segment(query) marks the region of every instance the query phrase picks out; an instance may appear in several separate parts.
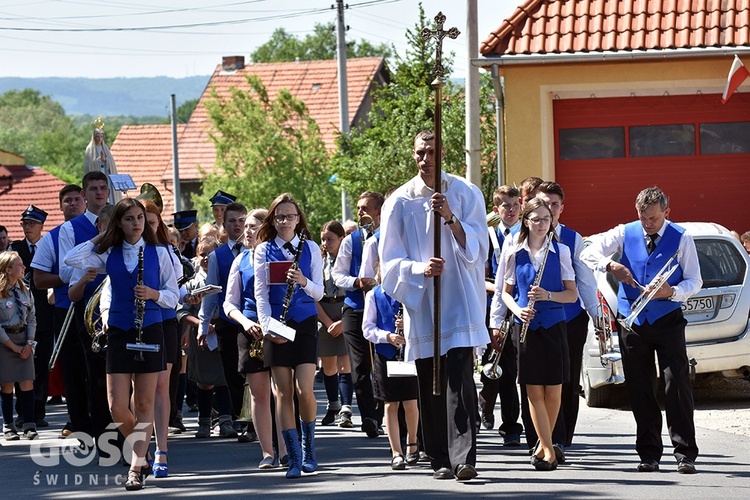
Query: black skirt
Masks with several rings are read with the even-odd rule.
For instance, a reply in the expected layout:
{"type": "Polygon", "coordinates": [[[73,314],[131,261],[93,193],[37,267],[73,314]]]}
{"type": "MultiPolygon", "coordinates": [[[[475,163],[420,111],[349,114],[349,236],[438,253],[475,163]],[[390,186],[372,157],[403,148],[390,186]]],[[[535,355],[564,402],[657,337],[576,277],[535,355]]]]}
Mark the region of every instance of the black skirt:
{"type": "Polygon", "coordinates": [[[170,318],[162,322],[162,327],[164,334],[164,343],[165,359],[166,363],[176,364],[179,356],[181,353],[180,345],[179,324],[176,318],[170,318]]]}
{"type": "MultiPolygon", "coordinates": [[[[264,366],[264,362],[262,358],[252,357],[250,355],[250,350],[253,346],[254,340],[250,335],[243,331],[237,335],[238,355],[238,372],[243,375],[260,372],[269,371],[270,368],[264,366]]],[[[261,339],[261,345],[263,342],[261,339]]]]}
{"type": "Polygon", "coordinates": [[[298,323],[291,320],[287,322],[287,326],[295,329],[296,333],[294,342],[288,342],[281,344],[277,344],[265,338],[263,343],[264,349],[264,366],[269,367],[277,366],[296,367],[297,365],[309,363],[317,364],[317,315],[314,315],[298,323]]]}
{"type": "Polygon", "coordinates": [[[410,377],[387,377],[387,363],[388,359],[380,353],[374,352],[374,374],[373,387],[375,399],[387,402],[393,402],[415,400],[418,398],[418,379],[416,376],[410,377]]]}
{"type": "MultiPolygon", "coordinates": [[[[318,333],[318,353],[320,357],[327,357],[343,355],[347,354],[346,342],[343,333],[337,337],[332,336],[327,332],[327,328],[320,322],[318,333]]],[[[342,319],[342,310],[344,303],[343,299],[339,302],[320,302],[321,306],[332,321],[337,321],[342,319]]]]}
{"type": "Polygon", "coordinates": [[[528,329],[524,344],[520,344],[519,353],[519,383],[527,385],[557,385],[566,382],[569,377],[569,359],[565,321],[560,321],[548,329],[542,328],[536,330],[528,329]]]}
{"type": "Polygon", "coordinates": [[[137,330],[134,328],[127,331],[111,326],[108,331],[108,345],[106,353],[106,373],[147,373],[160,372],[166,369],[166,365],[164,349],[164,337],[161,323],[156,323],[143,329],[142,336],[143,343],[150,344],[157,344],[161,347],[158,352],[143,352],[143,361],[135,359],[140,351],[128,350],[125,344],[137,342],[137,330]]]}

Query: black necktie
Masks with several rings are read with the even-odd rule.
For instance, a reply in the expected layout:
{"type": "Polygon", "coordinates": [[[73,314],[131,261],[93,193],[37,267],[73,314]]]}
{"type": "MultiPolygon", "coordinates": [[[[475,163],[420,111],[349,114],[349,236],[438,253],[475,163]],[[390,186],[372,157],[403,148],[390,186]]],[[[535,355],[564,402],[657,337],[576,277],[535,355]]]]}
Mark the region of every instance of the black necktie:
{"type": "Polygon", "coordinates": [[[506,228],[503,234],[505,235],[503,236],[508,236],[509,232],[510,234],[510,229],[508,228],[506,228]]]}
{"type": "Polygon", "coordinates": [[[30,249],[31,257],[33,260],[34,254],[35,256],[36,245],[32,243],[30,245],[30,249]]]}
{"type": "Polygon", "coordinates": [[[288,242],[283,245],[283,246],[286,250],[294,256],[296,255],[296,251],[295,247],[290,243],[292,242],[288,242]]]}
{"type": "Polygon", "coordinates": [[[658,233],[654,233],[647,236],[651,239],[647,242],[647,251],[649,255],[653,252],[656,246],[656,240],[658,237],[658,233]]]}
{"type": "Polygon", "coordinates": [[[242,248],[242,243],[238,242],[233,246],[233,252],[234,250],[236,254],[239,254],[241,252],[242,248]]]}

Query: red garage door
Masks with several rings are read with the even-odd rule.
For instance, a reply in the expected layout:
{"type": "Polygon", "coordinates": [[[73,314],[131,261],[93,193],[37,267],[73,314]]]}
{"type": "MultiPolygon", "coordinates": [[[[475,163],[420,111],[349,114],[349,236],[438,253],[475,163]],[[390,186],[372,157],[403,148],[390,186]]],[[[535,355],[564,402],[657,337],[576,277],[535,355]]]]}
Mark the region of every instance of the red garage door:
{"type": "Polygon", "coordinates": [[[750,159],[750,94],[735,94],[727,104],[721,105],[719,95],[696,95],[685,96],[569,99],[554,101],[555,152],[556,156],[555,177],[566,193],[563,222],[585,235],[600,232],[620,223],[635,220],[634,199],[642,188],[657,185],[670,197],[671,219],[675,221],[699,221],[716,222],[741,233],[750,229],[748,198],[750,159]]]}

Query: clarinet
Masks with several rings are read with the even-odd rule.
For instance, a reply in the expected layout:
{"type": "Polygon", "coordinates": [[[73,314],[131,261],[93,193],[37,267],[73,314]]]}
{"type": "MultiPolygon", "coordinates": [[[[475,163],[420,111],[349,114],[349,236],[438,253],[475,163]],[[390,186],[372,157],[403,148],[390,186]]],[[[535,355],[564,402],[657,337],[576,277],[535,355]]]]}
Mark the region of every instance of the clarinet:
{"type": "MultiPolygon", "coordinates": [[[[134,322],[138,332],[137,344],[142,344],[142,335],[146,301],[143,299],[135,299],[136,315],[134,322]]],[[[138,270],[137,285],[143,285],[144,281],[144,255],[143,246],[139,247],[138,260],[138,270]]],[[[136,355],[136,360],[144,360],[142,351],[138,351],[136,355]]]]}
{"type": "MultiPolygon", "coordinates": [[[[396,316],[397,321],[403,319],[403,311],[404,307],[403,304],[400,304],[398,312],[396,316]]],[[[403,361],[403,352],[404,346],[400,345],[396,360],[397,361],[403,361]]],[[[396,328],[396,335],[403,337],[404,335],[403,327],[399,328],[396,328]]]]}
{"type": "MultiPolygon", "coordinates": [[[[552,244],[552,232],[550,232],[546,239],[546,245],[542,262],[539,270],[536,275],[532,287],[538,287],[542,279],[548,256],[550,247],[552,244]]],[[[524,344],[526,337],[527,331],[530,323],[523,322],[519,338],[519,342],[524,344]]],[[[530,309],[533,309],[535,303],[535,299],[531,298],[526,306],[530,309]]]]}
{"type": "MultiPolygon", "coordinates": [[[[283,300],[283,310],[280,319],[281,323],[286,324],[286,317],[291,306],[292,298],[296,288],[297,283],[291,279],[287,279],[287,288],[285,296],[283,300]]],[[[299,267],[299,263],[304,246],[307,234],[305,229],[302,229],[299,236],[299,241],[292,265],[291,265],[290,270],[297,270],[299,267]]]]}

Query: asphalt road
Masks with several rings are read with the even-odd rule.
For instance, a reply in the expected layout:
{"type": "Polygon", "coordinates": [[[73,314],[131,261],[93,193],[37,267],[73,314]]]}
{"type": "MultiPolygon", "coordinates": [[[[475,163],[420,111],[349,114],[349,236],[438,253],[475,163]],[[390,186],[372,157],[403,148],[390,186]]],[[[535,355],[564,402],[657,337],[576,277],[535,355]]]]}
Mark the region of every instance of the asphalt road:
{"type": "MultiPolygon", "coordinates": [[[[31,452],[41,462],[40,453],[54,461],[62,441],[55,438],[64,421],[63,406],[51,407],[50,429],[40,429],[39,450],[32,450],[28,441],[0,442],[2,498],[107,498],[157,495],[162,498],[199,498],[219,495],[223,498],[275,497],[286,498],[411,498],[415,497],[446,498],[464,497],[481,498],[556,496],[562,498],[748,498],[750,494],[750,437],[698,427],[697,436],[701,452],[697,464],[699,474],[679,475],[671,453],[663,457],[660,473],[635,473],[638,458],[633,449],[635,425],[628,409],[589,409],[582,400],[576,440],[567,453],[568,462],[553,472],[538,472],[530,466],[525,448],[504,448],[496,431],[482,431],[478,437],[478,478],[462,484],[453,480],[434,480],[428,464],[420,464],[405,471],[391,471],[387,437],[369,439],[357,428],[318,427],[316,443],[320,470],[297,480],[287,480],[282,469],[263,471],[256,468],[261,457],[258,443],[243,444],[216,437],[205,440],[195,439],[192,435],[197,426],[195,414],[185,413],[189,433],[170,437],[169,458],[170,476],[163,479],[148,478],[145,489],[138,492],[125,492],[121,477],[127,469],[120,465],[105,467],[93,465],[73,466],[63,458],[58,465],[40,465],[31,459],[31,452]]],[[[320,418],[324,413],[322,385],[316,384],[320,418]]]]}

